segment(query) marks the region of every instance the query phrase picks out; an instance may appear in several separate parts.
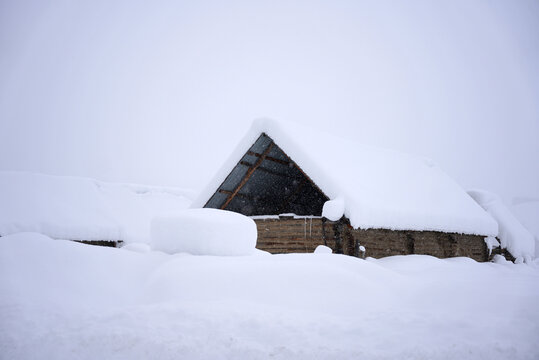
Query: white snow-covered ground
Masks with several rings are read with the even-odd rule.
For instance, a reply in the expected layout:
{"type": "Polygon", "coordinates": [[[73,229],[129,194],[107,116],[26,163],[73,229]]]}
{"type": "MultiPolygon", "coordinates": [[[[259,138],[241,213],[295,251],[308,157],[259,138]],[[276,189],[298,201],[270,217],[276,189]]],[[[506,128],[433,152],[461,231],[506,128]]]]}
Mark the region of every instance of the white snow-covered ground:
{"type": "Polygon", "coordinates": [[[493,263],[477,263],[467,258],[440,259],[416,255],[364,260],[335,254],[258,255],[234,257],[199,256],[96,247],[60,240],[33,233],[23,233],[0,238],[0,358],[6,359],[357,359],[539,359],[539,270],[537,260],[529,264],[493,263]]]}

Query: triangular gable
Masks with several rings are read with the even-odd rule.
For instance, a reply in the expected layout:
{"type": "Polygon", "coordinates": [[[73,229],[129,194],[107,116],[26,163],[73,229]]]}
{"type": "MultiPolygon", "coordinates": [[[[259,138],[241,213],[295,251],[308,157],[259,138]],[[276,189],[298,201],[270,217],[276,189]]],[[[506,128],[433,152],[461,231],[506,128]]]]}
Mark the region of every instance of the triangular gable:
{"type": "Polygon", "coordinates": [[[266,134],[262,133],[240,160],[204,206],[208,208],[215,208],[233,211],[248,215],[272,215],[286,213],[294,213],[300,215],[321,215],[323,204],[329,199],[285,152],[266,134]]]}

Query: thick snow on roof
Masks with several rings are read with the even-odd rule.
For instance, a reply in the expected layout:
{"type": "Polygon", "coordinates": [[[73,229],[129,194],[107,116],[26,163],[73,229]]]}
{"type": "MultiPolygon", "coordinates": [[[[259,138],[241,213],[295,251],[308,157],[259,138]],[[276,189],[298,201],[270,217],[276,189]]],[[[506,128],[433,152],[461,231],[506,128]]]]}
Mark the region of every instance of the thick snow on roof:
{"type": "Polygon", "coordinates": [[[520,199],[515,199],[511,208],[512,212],[522,225],[534,236],[535,240],[535,257],[539,258],[539,198],[522,198],[520,199]]]}
{"type": "Polygon", "coordinates": [[[86,178],[54,176],[20,172],[0,171],[0,236],[27,231],[39,232],[54,238],[76,240],[95,240],[136,242],[149,242],[150,221],[154,216],[178,214],[190,205],[190,192],[182,189],[153,187],[141,185],[108,183],[86,178]]]}
{"type": "Polygon", "coordinates": [[[501,247],[506,249],[516,258],[521,258],[527,261],[535,256],[535,240],[533,235],[524,227],[503,202],[500,197],[492,193],[482,190],[471,190],[467,192],[497,221],[499,228],[499,237],[501,247]]]}
{"type": "MultiPolygon", "coordinates": [[[[363,145],[303,126],[264,119],[254,121],[251,128],[216,175],[193,203],[191,207],[203,207],[248,149],[262,133],[267,134],[320,188],[330,199],[344,202],[344,215],[350,219],[351,225],[355,228],[381,228],[397,230],[428,230],[497,236],[497,223],[455,182],[430,160],[393,151],[363,145]]],[[[334,217],[339,215],[334,213],[337,206],[327,206],[331,213],[323,216],[334,217]]]]}

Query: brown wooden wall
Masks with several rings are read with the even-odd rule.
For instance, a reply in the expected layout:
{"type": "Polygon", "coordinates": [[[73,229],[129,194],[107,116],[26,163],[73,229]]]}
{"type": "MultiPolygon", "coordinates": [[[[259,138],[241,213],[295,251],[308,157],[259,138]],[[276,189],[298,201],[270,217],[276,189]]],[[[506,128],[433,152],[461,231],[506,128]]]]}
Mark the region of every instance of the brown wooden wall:
{"type": "Polygon", "coordinates": [[[278,218],[254,219],[257,225],[258,233],[257,248],[273,253],[313,252],[318,245],[327,245],[336,253],[358,256],[364,255],[357,250],[359,245],[366,247],[365,256],[377,258],[394,255],[417,254],[431,255],[441,258],[461,256],[466,256],[478,261],[488,261],[488,252],[483,236],[470,235],[429,231],[396,231],[381,229],[356,230],[345,222],[332,222],[318,217],[316,218],[278,218]]]}

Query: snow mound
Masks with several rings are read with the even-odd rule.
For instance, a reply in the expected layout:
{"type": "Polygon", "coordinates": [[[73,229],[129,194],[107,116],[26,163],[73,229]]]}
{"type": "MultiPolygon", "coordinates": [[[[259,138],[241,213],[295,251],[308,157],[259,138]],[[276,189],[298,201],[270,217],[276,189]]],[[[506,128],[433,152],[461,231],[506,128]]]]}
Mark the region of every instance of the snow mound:
{"type": "Polygon", "coordinates": [[[343,216],[345,211],[345,207],[344,200],[340,197],[333,200],[326,201],[323,206],[322,215],[323,216],[332,221],[337,221],[343,216]]]}
{"type": "Polygon", "coordinates": [[[104,198],[105,202],[103,206],[108,208],[116,221],[120,224],[124,242],[136,242],[149,243],[150,239],[150,224],[152,219],[157,216],[172,216],[181,213],[190,205],[193,194],[190,190],[178,188],[151,186],[133,184],[109,183],[97,182],[100,191],[104,198]]]}
{"type": "Polygon", "coordinates": [[[508,251],[520,262],[522,259],[529,260],[535,255],[535,241],[533,236],[517,219],[503,202],[499,196],[483,190],[471,190],[467,193],[483,208],[498,222],[499,230],[498,238],[500,239],[500,246],[508,251]]]}
{"type": "Polygon", "coordinates": [[[192,209],[184,211],[181,215],[171,217],[158,217],[152,220],[151,229],[152,249],[159,250],[170,254],[184,252],[196,255],[214,255],[229,256],[250,255],[255,252],[257,233],[256,223],[248,217],[234,212],[214,209],[192,209]]]}
{"type": "Polygon", "coordinates": [[[122,245],[122,249],[131,251],[136,252],[142,253],[146,253],[151,251],[151,249],[149,245],[144,243],[130,243],[123,246],[122,245]]]}
{"type": "Polygon", "coordinates": [[[96,240],[134,242],[149,242],[150,222],[153,217],[180,213],[190,205],[191,192],[182,189],[164,188],[131,184],[108,183],[86,178],[57,176],[20,172],[0,171],[0,236],[21,232],[38,232],[57,239],[84,240],[96,240]]]}
{"type": "Polygon", "coordinates": [[[332,249],[326,246],[322,245],[318,245],[314,251],[315,254],[330,254],[332,253],[332,249]]]}
{"type": "Polygon", "coordinates": [[[344,213],[354,228],[382,228],[394,230],[429,230],[491,236],[497,236],[497,224],[480,206],[475,203],[457,183],[450,178],[433,162],[421,157],[400,153],[395,151],[367,146],[289,122],[285,123],[267,119],[254,120],[250,129],[221,168],[191,205],[192,209],[204,206],[260,135],[266,134],[306,173],[331,201],[325,208],[324,216],[335,217],[344,213]]]}

